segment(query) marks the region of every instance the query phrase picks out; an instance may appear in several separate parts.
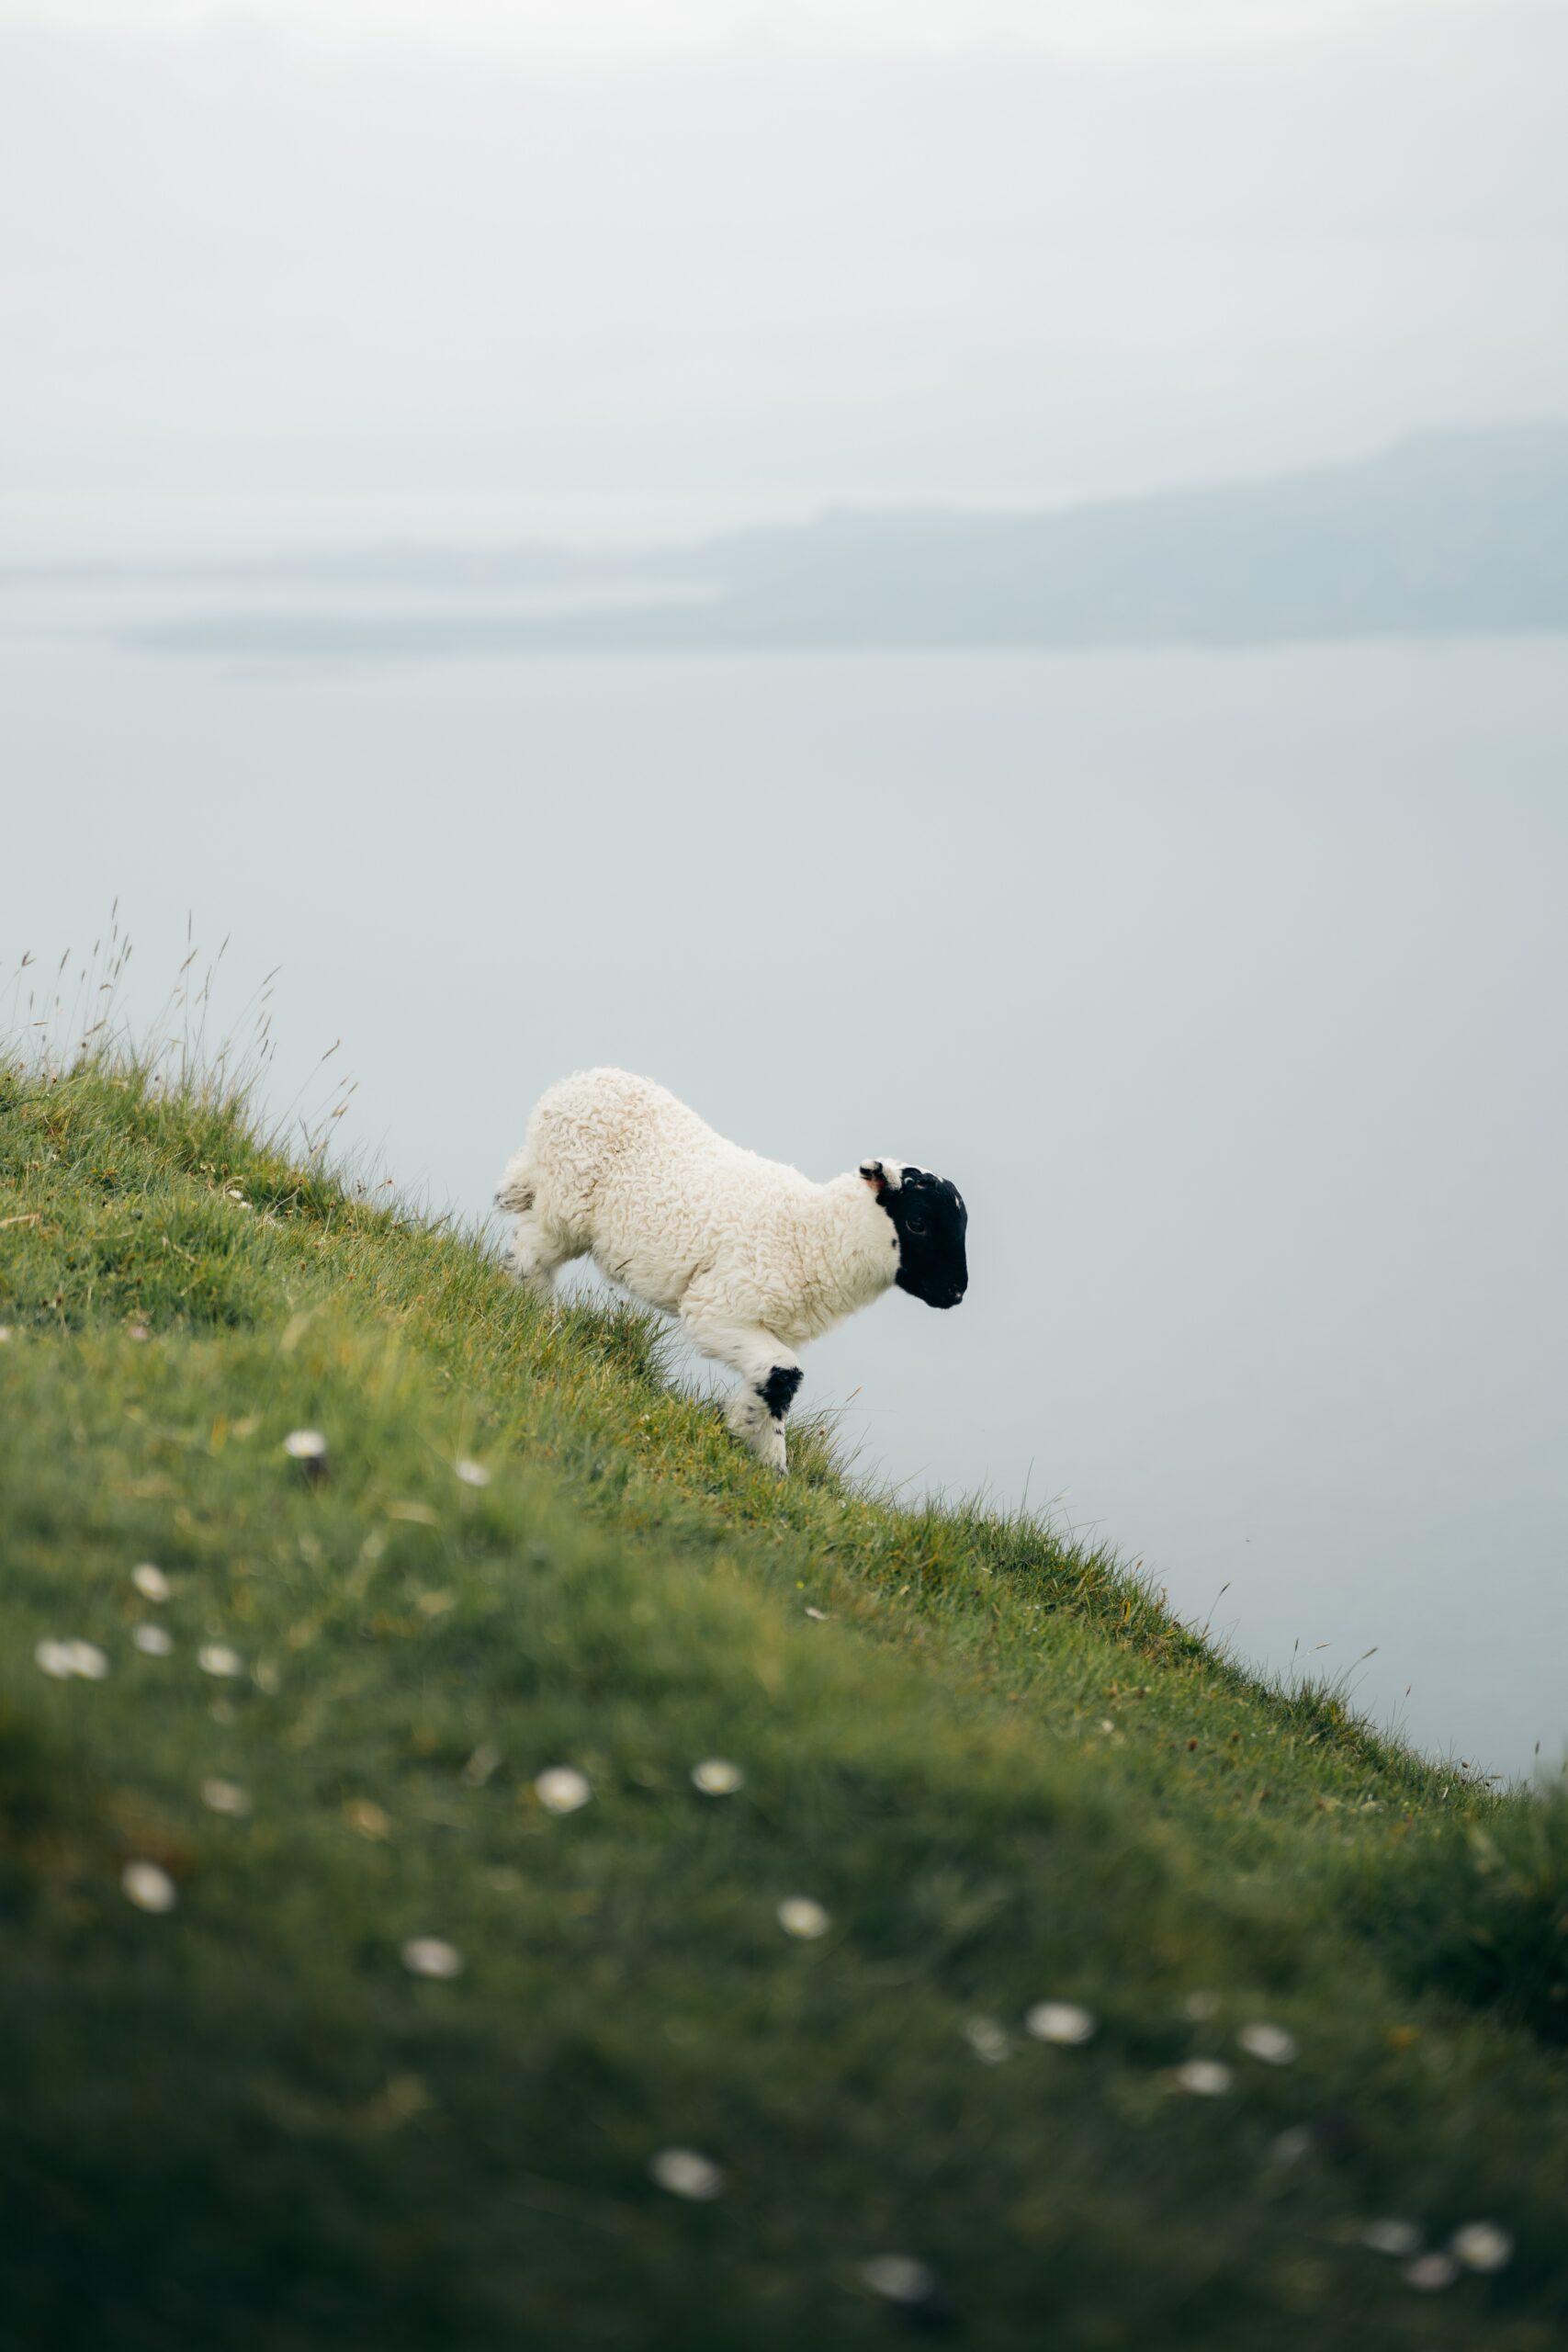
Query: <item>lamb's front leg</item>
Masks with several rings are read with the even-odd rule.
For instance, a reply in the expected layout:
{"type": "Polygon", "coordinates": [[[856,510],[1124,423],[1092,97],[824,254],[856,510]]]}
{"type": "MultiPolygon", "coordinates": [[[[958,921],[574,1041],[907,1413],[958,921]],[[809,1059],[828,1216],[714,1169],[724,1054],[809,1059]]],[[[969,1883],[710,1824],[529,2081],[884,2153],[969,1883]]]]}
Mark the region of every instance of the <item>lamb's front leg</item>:
{"type": "Polygon", "coordinates": [[[710,1314],[683,1309],[681,1320],[688,1336],[700,1351],[730,1366],[739,1374],[741,1383],[727,1410],[730,1430],[764,1462],[783,1473],[788,1467],[784,1424],[804,1374],[796,1356],[763,1327],[743,1324],[710,1314]]]}

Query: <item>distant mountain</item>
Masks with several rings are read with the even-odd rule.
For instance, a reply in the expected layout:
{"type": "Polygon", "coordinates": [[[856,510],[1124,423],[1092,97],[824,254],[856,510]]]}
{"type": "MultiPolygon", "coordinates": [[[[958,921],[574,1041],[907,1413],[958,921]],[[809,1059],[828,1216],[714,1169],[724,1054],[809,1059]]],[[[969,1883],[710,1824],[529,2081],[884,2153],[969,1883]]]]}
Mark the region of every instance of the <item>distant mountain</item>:
{"type": "MultiPolygon", "coordinates": [[[[659,616],[661,641],[1117,644],[1239,643],[1376,634],[1568,627],[1568,425],[1505,432],[1421,435],[1367,463],[1278,481],[1089,504],[1045,514],[830,515],[810,529],[753,534],[717,544],[714,569],[727,590],[722,603],[659,616]]],[[[615,627],[628,635],[649,618],[623,611],[615,627]]]]}
{"type": "Polygon", "coordinates": [[[378,591],[376,613],[212,613],[141,632],[139,642],[186,650],[362,654],[576,648],[671,649],[917,646],[1253,644],[1279,640],[1568,628],[1568,424],[1550,424],[1420,435],[1368,461],[1279,479],[1012,514],[953,511],[841,510],[806,526],[751,529],[682,547],[601,555],[530,547],[479,552],[397,548],[206,573],[231,592],[246,578],[315,589],[378,591]],[[389,590],[461,597],[465,612],[387,610],[389,590]],[[535,609],[475,612],[475,598],[525,596],[535,609]]]}

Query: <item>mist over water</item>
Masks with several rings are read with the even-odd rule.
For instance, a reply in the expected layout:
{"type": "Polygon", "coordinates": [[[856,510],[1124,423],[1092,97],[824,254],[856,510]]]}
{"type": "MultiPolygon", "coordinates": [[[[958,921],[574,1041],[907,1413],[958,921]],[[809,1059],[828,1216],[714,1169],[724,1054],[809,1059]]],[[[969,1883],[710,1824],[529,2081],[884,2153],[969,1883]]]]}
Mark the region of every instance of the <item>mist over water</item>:
{"type": "Polygon", "coordinates": [[[0,616],[0,757],[8,784],[0,934],[6,962],[89,948],[115,898],[137,945],[128,1011],[150,1019],[184,954],[187,910],[209,950],[227,935],[231,1005],[275,964],[279,1105],[336,1036],[360,1086],[342,1131],[414,1193],[479,1216],[538,1091],[570,1067],[612,1060],[657,1075],[733,1137],[826,1176],[873,1152],[914,1159],[957,1179],[971,1207],[969,1299],[945,1317],[897,1295],[808,1353],[805,1406],[839,1402],[863,1466],[922,1489],[1029,1499],[1147,1564],[1179,1607],[1276,1670],[1349,1671],[1369,1712],[1485,1770],[1525,1770],[1568,1740],[1564,1362],[1563,873],[1568,668],[1554,637],[1250,651],[632,656],[255,665],[117,651],[119,624],[156,614],[154,594],[7,594],[0,616]]]}

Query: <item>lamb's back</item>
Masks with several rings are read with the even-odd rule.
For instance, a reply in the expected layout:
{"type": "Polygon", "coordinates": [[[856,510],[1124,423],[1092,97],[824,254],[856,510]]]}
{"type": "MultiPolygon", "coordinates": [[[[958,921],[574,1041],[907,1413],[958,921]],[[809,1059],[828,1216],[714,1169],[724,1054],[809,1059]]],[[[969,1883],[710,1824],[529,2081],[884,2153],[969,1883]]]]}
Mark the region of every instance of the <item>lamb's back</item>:
{"type": "Polygon", "coordinates": [[[597,1069],[574,1074],[547,1090],[536,1107],[529,1127],[528,1153],[547,1183],[556,1210],[573,1225],[607,1269],[630,1281],[652,1245],[663,1270],[710,1255],[715,1239],[743,1248],[750,1232],[773,1225],[774,1205],[797,1189],[815,1190],[799,1171],[731,1144],[663,1086],[621,1069],[597,1069]]]}

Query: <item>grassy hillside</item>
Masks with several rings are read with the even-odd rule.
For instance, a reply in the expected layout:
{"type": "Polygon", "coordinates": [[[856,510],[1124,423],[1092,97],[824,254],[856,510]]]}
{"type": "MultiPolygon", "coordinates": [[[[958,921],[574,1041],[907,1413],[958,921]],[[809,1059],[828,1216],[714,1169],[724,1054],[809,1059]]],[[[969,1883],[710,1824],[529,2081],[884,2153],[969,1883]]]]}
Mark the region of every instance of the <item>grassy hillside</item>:
{"type": "Polygon", "coordinates": [[[887,1507],[843,1480],[818,1432],[781,1486],[661,1377],[657,1333],[632,1315],[541,1317],[469,1242],[382,1212],[259,1141],[234,1110],[100,1067],[52,1081],[0,1068],[0,2302],[17,2344],[110,2347],[761,2347],[874,2344],[905,2323],[985,2346],[1557,2346],[1568,2334],[1562,2184],[1568,2177],[1568,1835],[1559,1808],[1483,1792],[1368,1732],[1329,1693],[1276,1693],[1216,1657],[1114,1565],[1026,1520],[887,1507]],[[307,1426],[329,1445],[319,1477],[283,1449],[307,1426]],[[739,1768],[739,1787],[710,1793],[691,1774],[713,1758],[739,1768]]]}

